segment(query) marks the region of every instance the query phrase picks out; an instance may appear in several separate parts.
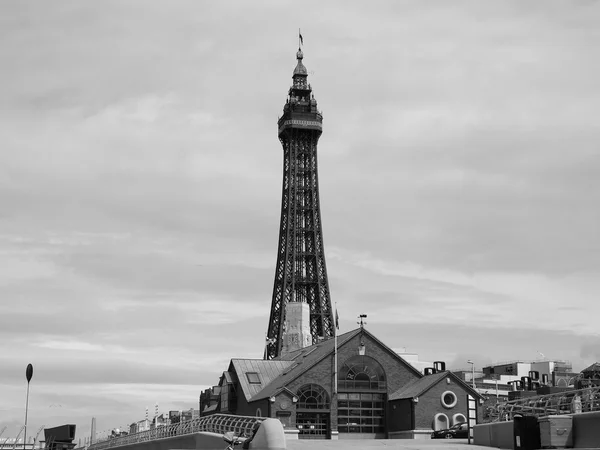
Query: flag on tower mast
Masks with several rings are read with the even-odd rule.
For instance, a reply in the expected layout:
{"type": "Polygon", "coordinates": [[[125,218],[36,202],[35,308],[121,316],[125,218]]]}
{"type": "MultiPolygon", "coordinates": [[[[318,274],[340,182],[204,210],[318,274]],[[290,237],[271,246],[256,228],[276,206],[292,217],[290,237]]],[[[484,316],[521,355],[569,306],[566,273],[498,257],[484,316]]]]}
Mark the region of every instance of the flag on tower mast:
{"type": "Polygon", "coordinates": [[[303,37],[301,33],[300,28],[299,29],[299,44],[303,46],[303,37]]]}

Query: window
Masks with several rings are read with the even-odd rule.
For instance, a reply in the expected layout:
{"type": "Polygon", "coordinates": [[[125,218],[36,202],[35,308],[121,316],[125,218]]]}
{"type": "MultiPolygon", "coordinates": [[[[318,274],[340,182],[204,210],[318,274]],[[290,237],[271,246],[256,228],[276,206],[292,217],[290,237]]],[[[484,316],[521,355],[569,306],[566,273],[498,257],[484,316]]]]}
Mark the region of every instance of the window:
{"type": "Polygon", "coordinates": [[[304,386],[298,390],[297,395],[298,396],[297,409],[329,409],[330,406],[327,392],[320,385],[310,384],[304,386]]]}
{"type": "Polygon", "coordinates": [[[461,413],[457,413],[452,416],[452,425],[454,425],[462,423],[466,423],[467,421],[466,417],[462,414],[461,413]]]}
{"type": "Polygon", "coordinates": [[[223,412],[229,412],[229,386],[228,384],[224,384],[221,388],[220,401],[220,411],[223,412]]]}
{"type": "Polygon", "coordinates": [[[432,428],[436,431],[446,429],[450,428],[449,427],[449,422],[448,418],[445,414],[441,413],[436,413],[433,419],[433,424],[432,428]]]}
{"type": "Polygon", "coordinates": [[[246,372],[247,379],[250,384],[261,384],[261,381],[258,373],[254,372],[248,372],[247,374],[246,372]]]}
{"type": "Polygon", "coordinates": [[[338,383],[340,390],[350,389],[355,390],[370,390],[386,391],[386,385],[385,374],[380,364],[372,358],[365,356],[355,356],[347,360],[340,369],[338,379],[338,383]]]}
{"type": "Polygon", "coordinates": [[[338,381],[339,390],[338,399],[338,429],[340,433],[384,433],[386,377],[382,367],[376,360],[366,356],[357,355],[348,359],[340,369],[338,381]]]}
{"type": "Polygon", "coordinates": [[[457,402],[457,397],[455,393],[451,391],[446,391],[441,395],[441,399],[442,405],[446,408],[451,408],[455,406],[457,402]]]}

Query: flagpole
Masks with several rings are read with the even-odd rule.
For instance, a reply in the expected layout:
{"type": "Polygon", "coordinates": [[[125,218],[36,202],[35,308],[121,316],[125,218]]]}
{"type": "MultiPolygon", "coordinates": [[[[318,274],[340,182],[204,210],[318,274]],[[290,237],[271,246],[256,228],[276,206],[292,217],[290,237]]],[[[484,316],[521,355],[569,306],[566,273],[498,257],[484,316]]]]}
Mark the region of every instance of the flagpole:
{"type": "Polygon", "coordinates": [[[338,378],[337,374],[338,362],[337,335],[338,325],[337,302],[335,302],[335,315],[334,338],[334,394],[337,395],[338,387],[338,378]]]}

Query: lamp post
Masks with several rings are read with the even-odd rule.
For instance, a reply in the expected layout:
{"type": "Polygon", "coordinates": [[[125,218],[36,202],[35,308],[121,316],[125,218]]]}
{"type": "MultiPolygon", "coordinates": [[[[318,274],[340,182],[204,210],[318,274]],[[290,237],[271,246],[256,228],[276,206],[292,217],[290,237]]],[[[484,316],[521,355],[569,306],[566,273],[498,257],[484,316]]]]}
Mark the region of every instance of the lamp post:
{"type": "Polygon", "coordinates": [[[470,360],[469,360],[466,362],[472,365],[472,386],[474,390],[475,388],[475,377],[474,362],[470,360]]]}
{"type": "Polygon", "coordinates": [[[32,364],[28,364],[27,368],[26,369],[27,389],[26,404],[25,419],[24,430],[24,440],[23,449],[25,450],[26,448],[27,440],[26,442],[27,430],[27,425],[28,407],[29,387],[33,374],[33,368],[32,364]]]}

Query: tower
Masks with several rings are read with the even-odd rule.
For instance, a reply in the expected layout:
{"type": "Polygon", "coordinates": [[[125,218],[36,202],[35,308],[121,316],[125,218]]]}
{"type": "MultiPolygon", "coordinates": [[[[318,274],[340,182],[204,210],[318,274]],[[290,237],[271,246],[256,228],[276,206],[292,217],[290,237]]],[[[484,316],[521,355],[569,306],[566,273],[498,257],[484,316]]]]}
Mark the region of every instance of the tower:
{"type": "Polygon", "coordinates": [[[318,183],[317,156],[317,143],[322,132],[322,115],[317,109],[317,104],[307,79],[308,74],[303,62],[303,53],[299,47],[297,54],[297,64],[293,74],[293,83],[289,91],[282,117],[278,121],[278,136],[283,148],[283,182],[279,240],[272,301],[265,353],[265,360],[279,356],[282,352],[288,303],[307,303],[309,311],[309,327],[313,342],[332,337],[334,333],[334,324],[324,252],[318,183]]]}

